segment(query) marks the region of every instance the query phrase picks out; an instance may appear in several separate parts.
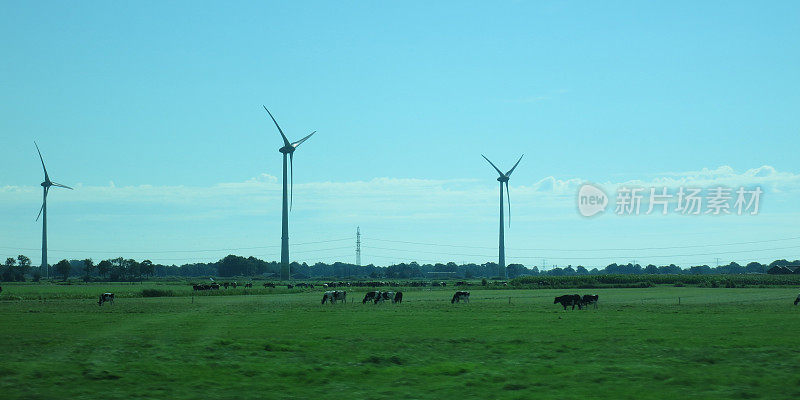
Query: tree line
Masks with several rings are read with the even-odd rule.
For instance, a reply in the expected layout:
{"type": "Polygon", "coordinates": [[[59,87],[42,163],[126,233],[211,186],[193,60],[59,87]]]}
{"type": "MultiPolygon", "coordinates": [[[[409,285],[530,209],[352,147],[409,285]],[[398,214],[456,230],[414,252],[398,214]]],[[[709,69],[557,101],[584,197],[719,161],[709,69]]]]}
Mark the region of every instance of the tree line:
{"type": "MultiPolygon", "coordinates": [[[[0,268],[0,281],[39,281],[43,275],[65,280],[71,277],[81,278],[86,281],[98,280],[119,281],[137,281],[154,277],[236,277],[279,277],[280,265],[277,261],[266,261],[251,257],[229,255],[216,262],[184,264],[180,266],[158,264],[146,259],[141,261],[121,257],[103,260],[96,263],[90,258],[82,260],[62,260],[43,272],[40,267],[32,267],[30,258],[20,255],[15,258],[9,257],[0,268]]],[[[292,277],[296,279],[329,278],[346,279],[350,278],[393,279],[448,279],[499,278],[501,272],[497,263],[491,262],[480,264],[471,263],[463,264],[450,263],[420,264],[416,262],[394,264],[383,267],[370,264],[365,266],[339,262],[330,264],[320,262],[313,264],[291,262],[292,277]]],[[[644,274],[686,274],[693,275],[716,274],[741,274],[764,273],[774,266],[800,265],[800,260],[789,261],[782,259],[766,264],[754,262],[743,265],[734,262],[714,267],[706,265],[692,266],[685,269],[673,264],[663,266],[613,263],[603,268],[587,268],[580,265],[576,266],[556,267],[541,271],[536,266],[526,267],[521,264],[510,264],[506,267],[507,277],[512,278],[527,276],[631,275],[644,274]]]]}

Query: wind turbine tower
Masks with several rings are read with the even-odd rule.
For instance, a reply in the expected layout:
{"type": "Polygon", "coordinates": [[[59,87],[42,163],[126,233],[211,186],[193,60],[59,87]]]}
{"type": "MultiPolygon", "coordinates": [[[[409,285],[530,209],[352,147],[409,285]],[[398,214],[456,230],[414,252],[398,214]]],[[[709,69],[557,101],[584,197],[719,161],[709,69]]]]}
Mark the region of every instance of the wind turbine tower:
{"type": "Polygon", "coordinates": [[[503,279],[507,278],[507,274],[505,262],[504,233],[504,216],[503,193],[503,186],[505,183],[506,194],[508,203],[509,215],[509,228],[510,226],[511,217],[510,204],[510,198],[508,186],[508,183],[510,176],[518,165],[524,155],[524,153],[510,170],[504,174],[501,170],[494,165],[486,156],[482,155],[483,158],[498,172],[499,176],[497,180],[500,184],[500,213],[499,236],[499,258],[498,262],[500,271],[499,274],[503,279]]]}
{"type": "Polygon", "coordinates": [[[36,220],[38,221],[39,217],[42,217],[43,224],[42,233],[42,262],[41,267],[45,272],[47,277],[49,278],[49,266],[47,260],[47,212],[46,201],[49,190],[52,186],[64,188],[72,190],[72,188],[58,183],[52,182],[49,177],[40,151],[36,142],[34,142],[42,164],[45,180],[40,184],[43,188],[43,203],[37,216],[36,220]]]}
{"type": "Polygon", "coordinates": [[[293,154],[297,147],[313,135],[316,131],[295,142],[290,142],[285,135],[275,119],[267,108],[263,106],[275,124],[284,142],[284,146],[279,149],[279,152],[283,154],[283,186],[282,209],[282,225],[281,248],[281,272],[280,274],[281,280],[289,280],[291,276],[290,272],[289,251],[288,222],[288,212],[291,207],[293,198],[292,190],[293,192],[293,154]],[[289,157],[289,167],[292,169],[290,177],[292,181],[290,187],[290,193],[287,197],[287,154],[289,157]]]}

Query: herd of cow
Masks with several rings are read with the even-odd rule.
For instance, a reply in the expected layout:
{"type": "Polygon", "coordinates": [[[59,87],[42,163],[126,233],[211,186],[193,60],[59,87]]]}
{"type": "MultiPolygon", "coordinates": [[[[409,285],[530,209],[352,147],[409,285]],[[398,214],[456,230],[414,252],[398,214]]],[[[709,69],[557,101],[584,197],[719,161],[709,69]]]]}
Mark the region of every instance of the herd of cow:
{"type": "MultiPolygon", "coordinates": [[[[565,311],[570,305],[574,311],[577,305],[579,310],[592,304],[596,309],[599,298],[599,295],[579,295],[575,294],[555,297],[553,304],[561,304],[565,311]]],[[[403,298],[403,293],[400,291],[371,291],[366,294],[361,304],[366,304],[369,300],[376,304],[389,300],[393,303],[401,303],[403,298]]],[[[346,291],[335,290],[323,292],[322,304],[329,302],[334,305],[337,302],[346,303],[346,291]]],[[[464,302],[469,303],[470,292],[466,291],[456,291],[451,299],[451,303],[464,302]]],[[[114,300],[114,293],[102,293],[99,298],[98,305],[101,306],[106,302],[113,304],[114,300]]],[[[216,285],[219,290],[219,285],[215,283],[210,285],[194,285],[194,290],[207,290],[206,286],[212,286],[216,285]],[[198,289],[199,286],[204,288],[198,289]]],[[[794,301],[794,305],[800,304],[800,294],[794,301]]],[[[246,284],[245,287],[252,287],[252,284],[246,284]]],[[[0,292],[2,292],[2,287],[0,287],[0,292]]]]}

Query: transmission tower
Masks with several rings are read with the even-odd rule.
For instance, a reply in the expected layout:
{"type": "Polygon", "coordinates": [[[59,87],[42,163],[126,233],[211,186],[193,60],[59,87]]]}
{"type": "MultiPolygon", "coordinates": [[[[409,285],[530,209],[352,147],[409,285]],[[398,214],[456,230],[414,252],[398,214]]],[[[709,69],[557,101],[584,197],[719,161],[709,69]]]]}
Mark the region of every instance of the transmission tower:
{"type": "Polygon", "coordinates": [[[360,231],[360,227],[357,227],[356,248],[356,264],[357,266],[361,266],[361,246],[360,231]]]}

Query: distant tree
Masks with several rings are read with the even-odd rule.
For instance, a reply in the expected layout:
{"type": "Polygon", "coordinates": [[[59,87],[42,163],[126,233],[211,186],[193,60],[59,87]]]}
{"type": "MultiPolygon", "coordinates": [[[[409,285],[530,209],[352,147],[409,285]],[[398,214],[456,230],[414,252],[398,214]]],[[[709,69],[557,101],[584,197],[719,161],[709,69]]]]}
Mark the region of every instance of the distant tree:
{"type": "Polygon", "coordinates": [[[751,262],[746,265],[745,270],[746,273],[765,273],[766,269],[764,265],[757,262],[751,262]]]}
{"type": "Polygon", "coordinates": [[[5,281],[14,281],[14,268],[16,264],[16,259],[12,258],[7,258],[0,274],[0,280],[5,281]]]}
{"type": "Polygon", "coordinates": [[[94,269],[94,264],[92,258],[88,258],[83,260],[84,268],[83,266],[84,274],[84,280],[88,281],[90,276],[94,269]]]}
{"type": "Polygon", "coordinates": [[[698,275],[705,274],[711,274],[712,272],[711,268],[707,265],[704,265],[700,266],[691,266],[689,270],[690,274],[698,275]]]}
{"type": "Polygon", "coordinates": [[[645,267],[643,272],[646,274],[658,274],[659,272],[658,267],[652,264],[650,264],[645,267]]]}
{"type": "Polygon", "coordinates": [[[60,261],[55,265],[55,267],[56,273],[61,276],[62,276],[63,280],[67,280],[68,279],[71,268],[71,266],[68,260],[64,259],[60,261]]]}
{"type": "Polygon", "coordinates": [[[527,274],[528,270],[521,264],[515,263],[507,265],[506,269],[508,278],[512,279],[527,274]]]}
{"type": "Polygon", "coordinates": [[[673,264],[668,265],[670,266],[664,266],[658,267],[659,273],[660,274],[679,274],[683,273],[683,270],[679,267],[673,264]]]}
{"type": "Polygon", "coordinates": [[[576,274],[581,275],[588,275],[589,273],[589,271],[584,267],[579,265],[579,266],[576,267],[576,274]]]}
{"type": "Polygon", "coordinates": [[[101,277],[105,277],[110,271],[112,266],[111,262],[108,260],[103,260],[97,265],[98,273],[99,273],[101,277]]]}
{"type": "Polygon", "coordinates": [[[29,268],[31,264],[31,259],[24,255],[18,255],[17,260],[19,266],[25,268],[29,268]]]}
{"type": "Polygon", "coordinates": [[[152,276],[154,273],[154,264],[149,260],[145,260],[140,263],[140,267],[142,274],[148,276],[152,276]]]}

